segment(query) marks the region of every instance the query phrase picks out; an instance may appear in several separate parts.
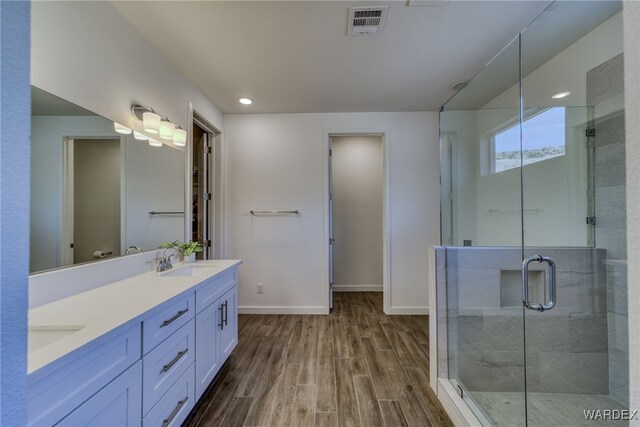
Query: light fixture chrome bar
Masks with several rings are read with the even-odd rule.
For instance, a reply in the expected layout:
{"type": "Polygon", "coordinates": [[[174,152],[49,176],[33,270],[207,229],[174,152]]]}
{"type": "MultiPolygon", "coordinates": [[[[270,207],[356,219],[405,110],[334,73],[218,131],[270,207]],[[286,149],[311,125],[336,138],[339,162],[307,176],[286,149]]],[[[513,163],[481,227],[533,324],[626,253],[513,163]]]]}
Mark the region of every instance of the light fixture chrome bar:
{"type": "MultiPolygon", "coordinates": [[[[163,121],[167,121],[173,123],[168,117],[161,114],[155,111],[152,107],[144,106],[137,104],[131,104],[131,113],[135,118],[137,120],[141,122],[143,121],[143,112],[151,112],[159,115],[163,121]]],[[[175,123],[176,129],[184,129],[180,125],[176,124],[175,123]]]]}
{"type": "Polygon", "coordinates": [[[295,209],[297,210],[280,210],[262,211],[258,211],[252,210],[249,212],[253,215],[276,215],[280,214],[285,215],[290,215],[294,214],[296,215],[300,214],[299,210],[295,209]]]}

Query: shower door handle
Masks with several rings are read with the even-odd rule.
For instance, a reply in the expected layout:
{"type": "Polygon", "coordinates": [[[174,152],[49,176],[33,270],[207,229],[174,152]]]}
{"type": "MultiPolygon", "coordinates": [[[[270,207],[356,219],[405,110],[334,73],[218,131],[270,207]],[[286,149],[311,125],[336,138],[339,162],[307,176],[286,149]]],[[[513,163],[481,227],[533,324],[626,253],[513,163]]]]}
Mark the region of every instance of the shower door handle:
{"type": "Polygon", "coordinates": [[[522,266],[522,300],[525,307],[531,310],[540,311],[550,310],[555,306],[556,300],[556,264],[551,258],[540,255],[535,255],[523,261],[522,266]],[[529,302],[529,286],[528,282],[529,274],[529,265],[531,262],[542,263],[544,262],[548,264],[547,275],[548,297],[550,301],[537,304],[533,304],[529,302]]]}

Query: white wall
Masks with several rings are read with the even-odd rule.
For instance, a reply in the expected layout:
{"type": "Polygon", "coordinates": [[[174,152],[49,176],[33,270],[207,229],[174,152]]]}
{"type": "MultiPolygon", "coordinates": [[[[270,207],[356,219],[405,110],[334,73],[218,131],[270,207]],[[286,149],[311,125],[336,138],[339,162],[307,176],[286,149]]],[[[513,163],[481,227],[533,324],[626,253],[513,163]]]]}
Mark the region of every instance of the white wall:
{"type": "MultiPolygon", "coordinates": [[[[63,138],[68,137],[118,137],[122,136],[113,131],[112,122],[101,117],[43,116],[34,116],[32,120],[31,137],[31,163],[32,167],[31,184],[31,229],[30,271],[40,271],[58,267],[62,259],[61,249],[63,204],[63,138]]],[[[159,148],[150,147],[148,143],[126,136],[126,154],[123,159],[126,168],[122,177],[124,184],[124,202],[126,206],[122,220],[125,227],[123,237],[124,248],[134,244],[146,250],[157,248],[161,242],[182,239],[184,227],[184,216],[151,217],[147,212],[151,210],[183,211],[184,207],[184,151],[166,146],[159,148]]]]}
{"type": "MultiPolygon", "coordinates": [[[[624,1],[624,16],[625,107],[626,155],[627,211],[627,226],[628,236],[627,240],[628,266],[628,331],[637,331],[637,326],[640,322],[640,272],[640,205],[640,122],[638,118],[640,114],[640,3],[632,1],[624,1]]],[[[635,409],[640,408],[640,333],[629,333],[629,371],[630,375],[629,388],[630,395],[628,407],[635,409]]],[[[640,420],[631,421],[631,425],[636,426],[640,425],[640,420]]]]}
{"type": "Polygon", "coordinates": [[[335,240],[333,247],[333,286],[335,291],[346,290],[372,290],[383,291],[383,270],[384,184],[383,141],[381,136],[365,135],[335,137],[332,140],[332,178],[333,236],[335,240]]]}
{"type": "Polygon", "coordinates": [[[327,269],[328,263],[327,197],[328,192],[327,133],[386,132],[387,156],[390,187],[389,203],[390,241],[390,296],[390,313],[425,313],[428,305],[426,248],[439,242],[439,174],[438,115],[434,112],[411,113],[361,113],[238,115],[225,115],[227,158],[227,253],[230,258],[242,258],[246,261],[240,272],[239,303],[243,311],[327,313],[327,269]],[[301,216],[257,217],[249,215],[250,209],[300,209],[301,216]],[[264,282],[264,294],[256,294],[256,282],[264,282]]]}
{"type": "Polygon", "coordinates": [[[124,237],[126,244],[123,249],[130,246],[138,246],[144,250],[151,250],[159,247],[162,242],[182,240],[185,220],[189,221],[191,215],[188,211],[183,215],[164,215],[150,216],[148,211],[184,211],[184,194],[185,190],[184,179],[185,152],[177,149],[166,146],[159,148],[150,147],[145,141],[138,141],[128,136],[126,140],[126,171],[124,175],[126,192],[125,233],[124,237]]]}
{"type": "Polygon", "coordinates": [[[29,58],[30,2],[0,2],[0,114],[0,310],[0,426],[26,426],[27,376],[27,295],[29,216],[29,168],[30,88],[28,79],[29,69],[29,58]]]}
{"type": "Polygon", "coordinates": [[[31,81],[33,85],[105,117],[129,126],[134,126],[129,109],[133,102],[152,107],[186,129],[188,118],[187,102],[191,101],[198,112],[221,131],[223,126],[223,117],[217,107],[189,80],[185,77],[108,2],[34,2],[32,9],[32,56],[31,81]]]}

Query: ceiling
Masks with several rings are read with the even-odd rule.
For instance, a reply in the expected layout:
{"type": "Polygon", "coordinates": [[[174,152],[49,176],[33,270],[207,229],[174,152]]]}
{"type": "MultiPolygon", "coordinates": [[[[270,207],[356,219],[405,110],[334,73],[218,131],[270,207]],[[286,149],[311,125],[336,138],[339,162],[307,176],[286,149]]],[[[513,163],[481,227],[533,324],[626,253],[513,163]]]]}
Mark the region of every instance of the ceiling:
{"type": "Polygon", "coordinates": [[[551,2],[547,1],[447,1],[438,6],[407,6],[406,2],[276,1],[169,1],[140,2],[117,1],[112,4],[182,72],[193,81],[224,113],[274,113],[400,111],[436,110],[455,93],[449,86],[454,82],[471,78],[481,68],[551,2]],[[346,36],[348,7],[389,4],[390,8],[383,34],[375,36],[346,36]],[[242,96],[252,97],[256,102],[247,108],[236,101],[242,96]]]}

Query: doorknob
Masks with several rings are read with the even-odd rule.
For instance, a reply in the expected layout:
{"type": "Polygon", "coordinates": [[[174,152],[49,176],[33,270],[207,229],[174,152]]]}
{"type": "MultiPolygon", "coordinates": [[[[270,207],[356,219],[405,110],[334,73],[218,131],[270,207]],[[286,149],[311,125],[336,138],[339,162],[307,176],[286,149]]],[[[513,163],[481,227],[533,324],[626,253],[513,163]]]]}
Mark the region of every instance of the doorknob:
{"type": "Polygon", "coordinates": [[[556,264],[551,258],[540,255],[536,255],[524,260],[522,264],[522,300],[525,307],[531,310],[540,311],[550,310],[555,306],[556,300],[556,264]],[[533,304],[529,302],[529,286],[528,282],[529,274],[529,264],[533,262],[548,264],[547,275],[547,283],[549,294],[549,300],[547,303],[533,304]]]}

